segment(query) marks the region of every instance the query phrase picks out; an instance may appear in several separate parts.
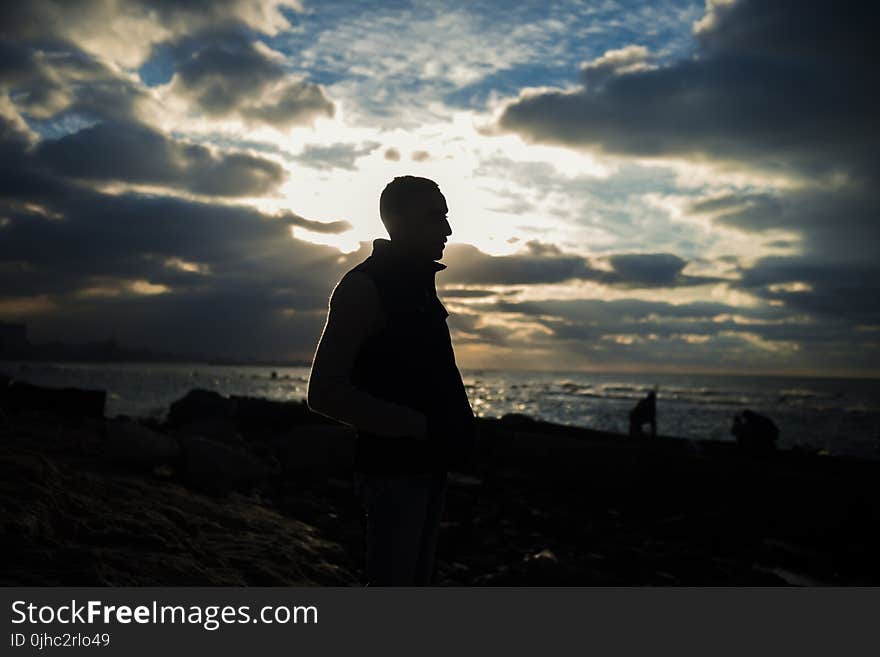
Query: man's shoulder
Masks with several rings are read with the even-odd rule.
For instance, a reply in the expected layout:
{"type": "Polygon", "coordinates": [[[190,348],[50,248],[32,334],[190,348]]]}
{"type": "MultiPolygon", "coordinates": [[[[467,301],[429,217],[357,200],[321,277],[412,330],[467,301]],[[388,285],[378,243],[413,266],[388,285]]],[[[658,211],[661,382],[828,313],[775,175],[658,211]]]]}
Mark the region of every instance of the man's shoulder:
{"type": "Polygon", "coordinates": [[[342,276],[337,284],[336,289],[343,287],[347,289],[359,290],[361,291],[371,289],[375,289],[376,286],[373,278],[367,272],[362,269],[355,267],[348,271],[342,276]]]}
{"type": "Polygon", "coordinates": [[[345,305],[361,307],[373,305],[377,297],[377,289],[373,280],[368,274],[357,268],[353,268],[343,275],[332,292],[330,302],[331,306],[345,305]]]}

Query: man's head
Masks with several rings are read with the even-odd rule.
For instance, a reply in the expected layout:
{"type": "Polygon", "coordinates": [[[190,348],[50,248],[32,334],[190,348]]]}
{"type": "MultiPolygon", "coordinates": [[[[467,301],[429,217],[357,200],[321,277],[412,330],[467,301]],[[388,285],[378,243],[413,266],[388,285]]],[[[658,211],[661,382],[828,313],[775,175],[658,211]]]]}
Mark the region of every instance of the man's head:
{"type": "Polygon", "coordinates": [[[446,217],[448,210],[445,198],[434,181],[424,178],[409,176],[397,177],[386,186],[380,197],[380,216],[394,244],[400,246],[411,256],[434,260],[442,258],[446,239],[452,232],[446,217]]]}

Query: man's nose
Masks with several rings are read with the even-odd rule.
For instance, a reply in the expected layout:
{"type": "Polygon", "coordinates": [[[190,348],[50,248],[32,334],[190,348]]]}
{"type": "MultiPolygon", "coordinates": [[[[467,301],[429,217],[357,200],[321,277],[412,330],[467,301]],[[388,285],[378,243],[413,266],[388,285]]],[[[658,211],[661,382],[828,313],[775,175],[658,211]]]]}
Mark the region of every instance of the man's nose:
{"type": "Polygon", "coordinates": [[[448,221],[448,219],[444,219],[444,235],[449,236],[452,234],[452,230],[450,225],[448,221]]]}

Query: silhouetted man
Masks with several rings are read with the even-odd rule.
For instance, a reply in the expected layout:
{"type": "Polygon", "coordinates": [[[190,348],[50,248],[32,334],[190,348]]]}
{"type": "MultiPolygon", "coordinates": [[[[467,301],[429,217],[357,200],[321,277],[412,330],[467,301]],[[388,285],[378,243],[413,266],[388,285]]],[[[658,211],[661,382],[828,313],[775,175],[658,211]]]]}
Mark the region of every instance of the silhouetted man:
{"type": "Polygon", "coordinates": [[[423,177],[396,177],[380,195],[380,215],[391,239],[374,239],[372,254],[342,277],[331,295],[328,318],[314,358],[308,389],[308,406],[317,412],[354,426],[357,430],[354,467],[367,518],[367,576],[369,585],[429,585],[446,493],[447,471],[466,462],[474,447],[474,418],[455,360],[446,319],[448,313],[437,297],[434,276],[446,266],[439,263],[450,229],[446,202],[436,183],[423,177]]]}

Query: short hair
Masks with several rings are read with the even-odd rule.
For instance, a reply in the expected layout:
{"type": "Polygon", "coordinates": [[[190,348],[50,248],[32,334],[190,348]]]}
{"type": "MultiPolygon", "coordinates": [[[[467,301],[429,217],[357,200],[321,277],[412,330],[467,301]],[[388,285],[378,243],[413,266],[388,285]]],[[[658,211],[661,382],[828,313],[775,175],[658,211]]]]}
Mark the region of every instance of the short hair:
{"type": "Polygon", "coordinates": [[[434,192],[440,193],[439,185],[434,181],[426,178],[408,175],[395,177],[391,182],[387,184],[380,196],[379,209],[381,220],[390,234],[394,225],[414,205],[416,201],[427,193],[434,192]]]}

